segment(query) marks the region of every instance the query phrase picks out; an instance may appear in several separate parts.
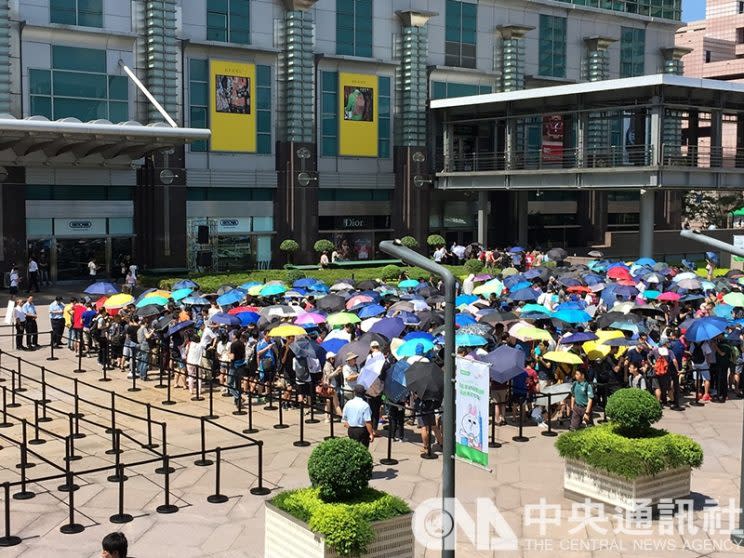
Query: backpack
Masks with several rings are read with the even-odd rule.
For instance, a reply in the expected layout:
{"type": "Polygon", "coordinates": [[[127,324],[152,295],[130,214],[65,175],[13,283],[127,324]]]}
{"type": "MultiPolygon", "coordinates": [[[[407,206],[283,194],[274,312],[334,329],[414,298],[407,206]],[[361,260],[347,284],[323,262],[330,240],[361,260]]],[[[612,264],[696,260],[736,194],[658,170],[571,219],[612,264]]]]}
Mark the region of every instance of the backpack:
{"type": "Polygon", "coordinates": [[[310,382],[310,372],[308,368],[307,361],[306,357],[295,357],[295,358],[292,364],[295,374],[295,378],[297,383],[306,383],[310,382]]]}
{"type": "Polygon", "coordinates": [[[657,377],[662,377],[667,375],[669,366],[669,362],[667,358],[662,356],[659,356],[654,363],[654,375],[657,377]]]}
{"type": "Polygon", "coordinates": [[[705,355],[702,348],[702,344],[695,344],[694,348],[692,352],[692,362],[695,364],[703,364],[706,362],[705,355]]]}

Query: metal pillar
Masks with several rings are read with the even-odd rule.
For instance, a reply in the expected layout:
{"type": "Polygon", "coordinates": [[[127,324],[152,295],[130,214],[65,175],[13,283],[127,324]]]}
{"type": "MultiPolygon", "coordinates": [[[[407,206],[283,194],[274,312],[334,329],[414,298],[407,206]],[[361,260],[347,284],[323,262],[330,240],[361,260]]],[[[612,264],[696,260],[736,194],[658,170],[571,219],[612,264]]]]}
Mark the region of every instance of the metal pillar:
{"type": "Polygon", "coordinates": [[[477,226],[478,236],[478,242],[484,249],[487,245],[488,217],[489,210],[488,191],[482,190],[478,192],[477,226]]]}
{"type": "Polygon", "coordinates": [[[653,259],[654,216],[655,218],[655,191],[651,190],[641,190],[640,197],[640,220],[639,231],[640,235],[639,250],[639,258],[648,257],[653,259]]]}
{"type": "MultiPolygon", "coordinates": [[[[379,246],[382,251],[400,259],[408,264],[418,266],[429,272],[440,276],[444,284],[445,292],[444,324],[445,330],[443,415],[443,453],[442,494],[443,500],[442,521],[452,526],[456,526],[454,505],[455,491],[455,376],[455,289],[456,283],[454,275],[446,268],[418,253],[401,245],[399,241],[382,241],[379,246]]],[[[455,558],[455,529],[444,528],[442,538],[442,558],[455,558]]]]}
{"type": "Polygon", "coordinates": [[[515,210],[517,219],[517,244],[523,247],[526,247],[528,240],[528,191],[518,191],[516,194],[516,206],[515,210]]]}

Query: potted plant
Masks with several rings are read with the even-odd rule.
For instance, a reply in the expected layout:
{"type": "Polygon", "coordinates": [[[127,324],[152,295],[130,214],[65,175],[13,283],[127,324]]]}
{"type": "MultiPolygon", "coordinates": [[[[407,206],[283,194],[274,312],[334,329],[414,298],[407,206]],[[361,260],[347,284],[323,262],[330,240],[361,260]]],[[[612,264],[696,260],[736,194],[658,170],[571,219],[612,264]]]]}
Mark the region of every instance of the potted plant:
{"type": "Polygon", "coordinates": [[[691,467],[698,468],[703,462],[703,452],[699,444],[686,436],[672,433],[650,426],[662,417],[661,404],[648,391],[635,388],[626,388],[618,391],[608,398],[606,412],[609,422],[596,426],[562,434],[556,441],[557,450],[565,460],[564,491],[567,497],[582,500],[588,498],[610,504],[626,510],[634,510],[644,506],[653,506],[663,499],[687,498],[690,492],[691,467]]]}
{"type": "Polygon", "coordinates": [[[282,492],[266,503],[265,555],[274,558],[304,558],[349,556],[388,557],[413,557],[412,514],[408,506],[402,499],[368,487],[372,472],[372,459],[368,449],[350,438],[334,438],[325,441],[314,449],[308,461],[308,471],[312,487],[282,492]]]}
{"type": "Polygon", "coordinates": [[[293,253],[299,250],[299,244],[295,240],[289,239],[285,239],[280,243],[279,249],[287,255],[287,260],[291,265],[292,257],[293,253]]]}

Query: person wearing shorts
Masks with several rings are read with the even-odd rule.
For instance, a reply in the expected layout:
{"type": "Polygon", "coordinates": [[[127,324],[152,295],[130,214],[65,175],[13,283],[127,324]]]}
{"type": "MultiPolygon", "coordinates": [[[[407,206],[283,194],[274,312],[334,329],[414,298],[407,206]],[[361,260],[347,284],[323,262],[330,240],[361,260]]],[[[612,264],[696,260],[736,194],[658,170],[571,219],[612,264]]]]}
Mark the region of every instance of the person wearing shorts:
{"type": "Polygon", "coordinates": [[[436,410],[439,406],[438,402],[430,400],[422,400],[416,396],[414,403],[414,410],[417,422],[421,435],[423,446],[422,454],[427,453],[430,442],[430,432],[434,434],[437,443],[441,446],[443,438],[441,430],[436,421],[436,410]]]}

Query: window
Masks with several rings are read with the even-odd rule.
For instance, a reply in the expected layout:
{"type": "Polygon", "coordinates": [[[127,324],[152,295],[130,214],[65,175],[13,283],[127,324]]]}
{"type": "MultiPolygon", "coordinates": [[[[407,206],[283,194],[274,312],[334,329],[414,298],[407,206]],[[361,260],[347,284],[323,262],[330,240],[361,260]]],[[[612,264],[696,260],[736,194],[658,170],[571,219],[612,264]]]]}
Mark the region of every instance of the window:
{"type": "Polygon", "coordinates": [[[744,28],[736,28],[736,40],[737,44],[743,44],[744,42],[744,28]]]}
{"type": "Polygon", "coordinates": [[[336,72],[321,72],[321,156],[337,156],[338,152],[338,76],[336,72]]]}
{"type": "Polygon", "coordinates": [[[256,72],[257,118],[257,153],[262,154],[272,154],[272,78],[271,67],[266,65],[256,65],[256,72]]]}
{"type": "Polygon", "coordinates": [[[743,14],[744,12],[744,1],[738,1],[738,14],[743,14]]]}
{"type": "Polygon", "coordinates": [[[476,68],[477,8],[477,4],[453,0],[447,0],[446,4],[445,25],[445,65],[472,68],[476,68]]]}
{"type": "Polygon", "coordinates": [[[439,99],[487,94],[492,93],[492,86],[482,85],[432,81],[431,99],[439,99]]]}
{"type": "Polygon", "coordinates": [[[544,15],[540,15],[539,40],[539,74],[542,76],[549,76],[562,78],[566,76],[566,18],[544,15]]]}
{"type": "Polygon", "coordinates": [[[207,0],[207,40],[245,44],[250,43],[250,17],[249,0],[207,0]]]}
{"type": "Polygon", "coordinates": [[[390,158],[391,116],[390,78],[380,76],[378,80],[379,93],[378,98],[378,116],[379,120],[378,131],[378,156],[381,158],[390,158]]]}
{"type": "Polygon", "coordinates": [[[187,187],[187,201],[272,201],[274,190],[269,188],[241,188],[219,187],[187,187]]]}
{"type": "MultiPolygon", "coordinates": [[[[193,59],[189,59],[189,93],[190,115],[190,126],[196,128],[207,128],[209,111],[208,104],[209,87],[208,80],[209,73],[207,60],[193,59]]],[[[190,148],[192,152],[204,152],[208,150],[208,142],[204,140],[192,142],[190,148]]]]}
{"type": "Polygon", "coordinates": [[[645,71],[645,66],[644,62],[645,54],[645,29],[621,27],[621,44],[620,77],[623,78],[644,75],[645,71]]]}
{"type": "Polygon", "coordinates": [[[42,115],[53,120],[68,117],[75,117],[84,122],[97,119],[107,119],[113,122],[127,121],[129,116],[128,94],[129,84],[126,76],[110,75],[106,73],[106,51],[102,50],[59,46],[52,46],[52,70],[29,69],[30,99],[30,115],[42,115]]]}
{"type": "Polygon", "coordinates": [[[103,0],[50,0],[50,22],[54,23],[92,27],[103,27],[103,0]]]}
{"type": "Polygon", "coordinates": [[[372,57],[372,35],[373,25],[372,0],[336,0],[336,54],[367,57],[372,57]]]}
{"type": "Polygon", "coordinates": [[[704,59],[705,63],[707,63],[711,62],[711,51],[709,50],[705,50],[704,53],[704,59]]]}

